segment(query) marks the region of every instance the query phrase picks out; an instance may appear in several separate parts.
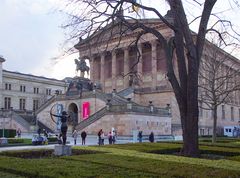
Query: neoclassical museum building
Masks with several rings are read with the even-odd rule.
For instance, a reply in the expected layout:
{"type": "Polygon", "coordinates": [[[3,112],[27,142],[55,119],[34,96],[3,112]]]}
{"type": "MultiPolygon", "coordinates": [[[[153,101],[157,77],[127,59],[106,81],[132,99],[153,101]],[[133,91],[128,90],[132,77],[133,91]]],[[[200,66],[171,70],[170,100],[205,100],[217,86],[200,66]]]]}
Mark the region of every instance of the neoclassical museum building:
{"type": "MultiPolygon", "coordinates": [[[[38,121],[53,131],[58,131],[57,118],[51,118],[49,113],[56,113],[60,114],[62,110],[66,110],[71,117],[69,124],[69,129],[85,130],[90,134],[95,134],[101,129],[107,132],[114,128],[119,135],[125,135],[130,136],[141,130],[145,136],[152,132],[158,135],[166,135],[181,136],[181,127],[180,116],[175,96],[166,75],[167,70],[164,52],[161,45],[153,35],[149,34],[145,34],[139,41],[136,47],[133,43],[138,35],[139,31],[130,31],[120,37],[116,30],[114,33],[95,34],[85,39],[80,39],[78,44],[74,46],[79,52],[79,59],[83,61],[89,60],[90,66],[90,79],[83,77],[84,70],[81,71],[81,75],[73,78],[67,84],[68,86],[65,93],[63,84],[59,89],[64,92],[53,95],[47,100],[35,111],[36,119],[38,121]],[[98,41],[101,34],[101,41],[98,41]]],[[[230,102],[222,104],[218,106],[218,119],[217,126],[219,134],[222,134],[222,130],[224,126],[238,126],[240,118],[240,91],[235,91],[230,102]]],[[[213,120],[211,111],[199,108],[199,135],[212,135],[213,120]]],[[[172,31],[168,28],[158,19],[144,19],[144,23],[162,32],[165,37],[169,38],[173,35],[172,31]]],[[[228,56],[227,62],[222,64],[223,68],[229,66],[235,66],[230,70],[239,70],[240,66],[240,61],[222,50],[218,47],[218,53],[223,56],[228,56]]],[[[206,49],[217,48],[214,45],[206,41],[205,47],[206,49]]],[[[203,60],[206,60],[208,54],[205,49],[203,56],[203,60]]],[[[59,83],[55,80],[52,84],[56,87],[59,83]]],[[[177,65],[176,60],[173,60],[173,66],[177,65]]],[[[239,75],[236,75],[236,80],[239,80],[239,75]]],[[[105,31],[110,30],[106,27],[105,31]]]]}

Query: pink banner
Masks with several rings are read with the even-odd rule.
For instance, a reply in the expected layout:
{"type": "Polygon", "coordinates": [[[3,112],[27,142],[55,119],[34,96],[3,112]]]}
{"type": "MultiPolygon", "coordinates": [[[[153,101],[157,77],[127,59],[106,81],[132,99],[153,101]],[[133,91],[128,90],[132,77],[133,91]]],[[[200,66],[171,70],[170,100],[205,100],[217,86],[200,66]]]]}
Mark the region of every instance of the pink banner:
{"type": "Polygon", "coordinates": [[[84,102],[82,105],[82,116],[84,120],[88,118],[90,114],[90,103],[88,102],[84,102]]]}

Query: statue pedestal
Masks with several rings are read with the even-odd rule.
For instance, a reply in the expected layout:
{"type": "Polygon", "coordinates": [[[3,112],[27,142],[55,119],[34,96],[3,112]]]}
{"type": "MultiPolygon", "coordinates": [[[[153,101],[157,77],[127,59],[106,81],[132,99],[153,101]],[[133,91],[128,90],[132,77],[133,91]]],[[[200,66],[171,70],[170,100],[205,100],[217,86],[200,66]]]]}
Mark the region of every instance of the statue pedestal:
{"type": "Polygon", "coordinates": [[[54,155],[60,156],[64,156],[65,155],[70,156],[72,154],[72,150],[70,145],[56,145],[55,144],[54,155]]]}

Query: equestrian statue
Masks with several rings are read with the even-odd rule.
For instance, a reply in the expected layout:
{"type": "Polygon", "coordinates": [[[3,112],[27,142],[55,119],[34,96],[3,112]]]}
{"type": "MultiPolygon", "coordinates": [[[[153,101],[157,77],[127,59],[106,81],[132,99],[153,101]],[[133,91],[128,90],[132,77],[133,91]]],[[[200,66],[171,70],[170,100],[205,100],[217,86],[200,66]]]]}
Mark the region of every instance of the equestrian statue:
{"type": "Polygon", "coordinates": [[[89,66],[87,66],[85,59],[82,59],[78,58],[80,59],[75,59],[76,69],[77,73],[80,69],[81,74],[80,72],[80,77],[84,77],[84,74],[86,71],[88,76],[89,74],[89,68],[90,70],[89,66]]]}

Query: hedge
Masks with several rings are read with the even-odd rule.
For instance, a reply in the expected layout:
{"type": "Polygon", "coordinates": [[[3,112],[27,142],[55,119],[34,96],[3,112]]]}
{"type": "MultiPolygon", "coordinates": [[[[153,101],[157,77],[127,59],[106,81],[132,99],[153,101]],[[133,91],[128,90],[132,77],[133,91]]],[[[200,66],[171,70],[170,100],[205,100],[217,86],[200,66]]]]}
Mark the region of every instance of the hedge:
{"type": "MultiPolygon", "coordinates": [[[[16,130],[14,129],[4,129],[4,137],[9,138],[14,138],[16,135],[16,130]]],[[[0,129],[0,137],[3,137],[3,129],[0,129]]]]}

